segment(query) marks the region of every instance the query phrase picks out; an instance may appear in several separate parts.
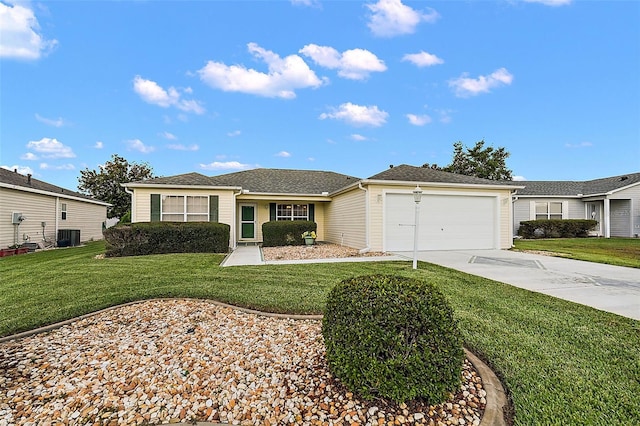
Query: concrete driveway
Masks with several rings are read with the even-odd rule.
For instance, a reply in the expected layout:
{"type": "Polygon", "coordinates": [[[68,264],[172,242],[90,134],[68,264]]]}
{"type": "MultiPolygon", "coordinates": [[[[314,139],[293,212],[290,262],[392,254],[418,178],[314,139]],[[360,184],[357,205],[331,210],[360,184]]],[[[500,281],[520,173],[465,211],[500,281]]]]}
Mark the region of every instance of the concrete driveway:
{"type": "MultiPolygon", "coordinates": [[[[462,251],[426,251],[418,252],[418,260],[436,264],[509,284],[518,287],[542,293],[627,317],[640,320],[640,269],[623,267],[503,250],[464,250],[462,251]]],[[[413,259],[413,252],[395,253],[413,259]]]]}

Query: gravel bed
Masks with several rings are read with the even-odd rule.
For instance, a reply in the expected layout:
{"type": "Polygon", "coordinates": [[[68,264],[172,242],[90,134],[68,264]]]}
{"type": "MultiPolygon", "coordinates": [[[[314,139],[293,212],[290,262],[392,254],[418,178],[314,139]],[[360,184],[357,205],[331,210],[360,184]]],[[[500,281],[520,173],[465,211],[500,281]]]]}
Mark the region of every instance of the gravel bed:
{"type": "Polygon", "coordinates": [[[360,257],[385,256],[388,254],[381,252],[374,252],[360,253],[359,250],[335,244],[325,243],[318,243],[308,246],[299,246],[262,247],[264,260],[268,261],[283,260],[297,260],[318,259],[337,258],[360,257]]]}
{"type": "Polygon", "coordinates": [[[480,377],[469,361],[464,362],[462,387],[446,403],[436,406],[415,403],[399,406],[381,401],[364,402],[349,392],[327,372],[320,320],[295,320],[256,315],[198,300],[156,300],[116,308],[72,323],[50,332],[0,344],[0,425],[131,425],[205,421],[249,425],[295,424],[300,425],[378,425],[411,424],[479,425],[486,401],[480,377]]]}

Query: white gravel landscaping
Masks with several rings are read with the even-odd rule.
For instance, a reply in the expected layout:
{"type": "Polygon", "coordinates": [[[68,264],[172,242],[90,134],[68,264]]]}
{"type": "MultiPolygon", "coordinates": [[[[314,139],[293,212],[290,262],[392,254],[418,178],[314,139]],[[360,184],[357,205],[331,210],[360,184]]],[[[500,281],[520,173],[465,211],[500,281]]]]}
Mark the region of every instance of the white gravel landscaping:
{"type": "Polygon", "coordinates": [[[0,426],[17,425],[130,425],[204,421],[249,425],[295,424],[300,425],[371,425],[414,424],[479,425],[486,400],[480,377],[468,361],[464,365],[462,387],[447,403],[430,407],[419,403],[399,406],[359,400],[332,378],[326,367],[320,321],[286,319],[252,314],[198,300],[155,300],[108,310],[49,332],[0,344],[0,426]]]}

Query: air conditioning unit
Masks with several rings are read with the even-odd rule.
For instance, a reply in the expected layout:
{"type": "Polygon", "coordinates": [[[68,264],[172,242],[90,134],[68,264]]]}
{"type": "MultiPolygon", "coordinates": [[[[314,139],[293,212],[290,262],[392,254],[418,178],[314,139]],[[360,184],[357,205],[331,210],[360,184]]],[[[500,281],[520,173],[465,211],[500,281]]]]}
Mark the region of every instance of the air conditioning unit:
{"type": "Polygon", "coordinates": [[[19,225],[22,221],[26,220],[26,217],[20,212],[13,212],[12,215],[12,224],[17,224],[19,225]]]}

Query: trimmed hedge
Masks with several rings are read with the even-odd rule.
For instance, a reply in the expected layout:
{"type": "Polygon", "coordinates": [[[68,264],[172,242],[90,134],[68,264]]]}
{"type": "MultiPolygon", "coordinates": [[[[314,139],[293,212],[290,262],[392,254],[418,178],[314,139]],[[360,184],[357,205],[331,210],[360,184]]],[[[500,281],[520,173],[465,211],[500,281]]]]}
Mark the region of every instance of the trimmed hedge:
{"type": "Polygon", "coordinates": [[[306,231],[317,231],[317,224],[312,221],[296,221],[284,220],[282,221],[274,221],[266,222],[262,225],[263,241],[263,246],[268,247],[294,245],[300,245],[304,244],[304,240],[301,235],[306,231]]]}
{"type": "Polygon", "coordinates": [[[230,225],[214,222],[153,222],[151,223],[137,223],[117,226],[104,230],[104,236],[106,243],[106,257],[133,256],[154,254],[177,253],[225,253],[229,251],[230,225]]]}
{"type": "Polygon", "coordinates": [[[322,333],[325,341],[327,362],[332,373],[353,392],[366,399],[380,397],[400,403],[420,398],[431,404],[443,402],[459,387],[464,356],[461,336],[453,316],[453,311],[443,295],[433,284],[411,278],[386,275],[371,275],[347,279],[335,286],[329,294],[322,325],[322,333]]]}
{"type": "Polygon", "coordinates": [[[550,220],[547,219],[543,220],[539,220],[525,221],[521,222],[518,231],[518,235],[524,238],[532,239],[541,238],[573,238],[588,237],[589,232],[596,227],[598,222],[594,220],[572,219],[556,219],[550,220]]]}

